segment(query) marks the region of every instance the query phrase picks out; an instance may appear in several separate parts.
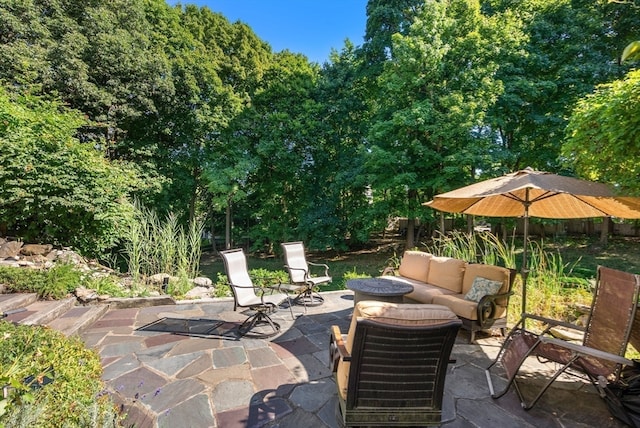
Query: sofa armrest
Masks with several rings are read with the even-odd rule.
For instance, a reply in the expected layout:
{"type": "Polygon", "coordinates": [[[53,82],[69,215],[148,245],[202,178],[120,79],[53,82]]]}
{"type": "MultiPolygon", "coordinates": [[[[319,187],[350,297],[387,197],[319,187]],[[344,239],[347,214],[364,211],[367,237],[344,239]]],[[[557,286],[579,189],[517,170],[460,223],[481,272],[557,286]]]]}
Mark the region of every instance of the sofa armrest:
{"type": "Polygon", "coordinates": [[[395,268],[393,267],[388,266],[384,268],[381,275],[384,276],[397,276],[397,272],[395,268]]]}
{"type": "Polygon", "coordinates": [[[499,306],[506,306],[504,305],[498,305],[498,299],[507,299],[514,293],[510,291],[511,292],[483,296],[478,303],[477,308],[477,319],[482,329],[483,328],[487,328],[491,326],[496,318],[496,312],[499,306]]]}

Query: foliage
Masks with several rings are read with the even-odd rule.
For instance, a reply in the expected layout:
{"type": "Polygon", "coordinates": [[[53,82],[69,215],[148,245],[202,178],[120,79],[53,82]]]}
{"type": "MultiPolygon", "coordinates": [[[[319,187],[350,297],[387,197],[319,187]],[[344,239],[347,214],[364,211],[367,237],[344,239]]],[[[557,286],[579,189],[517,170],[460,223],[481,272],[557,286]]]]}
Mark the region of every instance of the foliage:
{"type": "Polygon", "coordinates": [[[635,41],[626,46],[621,56],[621,62],[629,60],[633,61],[634,60],[640,60],[640,41],[635,41]]]}
{"type": "MultiPolygon", "coordinates": [[[[527,312],[538,314],[551,318],[572,321],[572,308],[574,304],[590,305],[592,296],[591,283],[585,279],[573,277],[573,270],[580,262],[579,258],[572,263],[565,263],[560,252],[552,252],[545,250],[543,243],[530,242],[529,253],[529,274],[527,278],[527,312]]],[[[509,304],[514,308],[521,308],[522,296],[522,281],[517,281],[514,287],[514,293],[509,304]]],[[[512,322],[516,322],[520,314],[515,311],[509,313],[512,322]]]]}
{"type": "Polygon", "coordinates": [[[441,234],[433,238],[431,244],[426,246],[427,251],[436,255],[456,258],[472,263],[480,263],[501,266],[514,269],[516,266],[515,247],[513,241],[508,243],[491,233],[476,233],[470,234],[457,231],[452,231],[445,235],[441,234]]]}
{"type": "Polygon", "coordinates": [[[58,102],[49,101],[29,96],[12,96],[0,87],[0,195],[0,215],[6,229],[30,242],[48,242],[73,246],[86,254],[99,254],[112,247],[120,236],[120,227],[128,214],[121,201],[131,186],[132,179],[125,169],[106,161],[93,146],[80,143],[74,136],[77,129],[86,122],[79,113],[65,108],[58,102]]]}
{"type": "Polygon", "coordinates": [[[119,419],[112,404],[105,395],[100,394],[104,387],[101,378],[102,370],[99,356],[93,351],[86,348],[81,340],[76,337],[68,338],[59,332],[36,326],[16,326],[8,322],[0,321],[0,335],[3,339],[0,349],[0,385],[10,384],[15,389],[8,399],[0,401],[6,406],[3,413],[0,409],[0,424],[9,427],[82,427],[86,426],[99,427],[117,427],[119,419]]]}
{"type": "MultiPolygon", "coordinates": [[[[176,216],[170,213],[164,220],[160,219],[155,211],[146,208],[137,202],[133,206],[134,214],[132,219],[127,226],[124,245],[126,258],[128,263],[128,271],[133,277],[135,282],[139,282],[145,277],[159,273],[164,273],[182,278],[193,278],[198,275],[201,250],[200,245],[200,239],[203,229],[202,223],[194,220],[187,230],[179,225],[176,216]]],[[[181,285],[173,291],[184,289],[184,281],[180,280],[181,285]]]]}
{"type": "MultiPolygon", "coordinates": [[[[436,194],[484,177],[527,166],[554,171],[575,168],[573,157],[557,157],[572,107],[596,85],[621,78],[633,64],[628,59],[618,66],[612,53],[636,39],[640,28],[640,15],[628,12],[628,2],[552,0],[369,0],[363,46],[348,42],[321,67],[290,51],[276,53],[243,22],[233,23],[206,7],[178,4],[172,7],[165,0],[94,0],[87,2],[25,0],[0,4],[0,231],[31,240],[77,247],[84,254],[101,256],[119,251],[132,213],[129,202],[135,197],[162,218],[172,213],[171,225],[187,229],[202,220],[213,237],[225,231],[227,247],[243,241],[259,251],[277,252],[279,241],[303,239],[311,249],[346,249],[367,242],[372,234],[384,230],[389,216],[417,218],[429,229],[434,222],[433,213],[419,205],[436,194]]],[[[615,182],[626,185],[636,176],[625,164],[615,182]]],[[[130,252],[132,271],[137,272],[145,262],[130,252]]],[[[177,258],[184,261],[197,255],[182,252],[177,258]]],[[[187,262],[177,271],[188,271],[187,262]]]]}
{"type": "MultiPolygon", "coordinates": [[[[364,278],[370,278],[371,276],[365,273],[358,273],[355,268],[351,271],[345,272],[343,276],[344,282],[346,285],[346,281],[353,279],[364,278]]],[[[345,286],[344,284],[343,287],[345,286]]]]}
{"type": "Polygon", "coordinates": [[[620,77],[627,70],[618,66],[612,53],[628,40],[629,35],[640,30],[640,22],[638,14],[629,14],[624,6],[597,1],[545,0],[492,0],[483,3],[487,12],[508,11],[520,20],[525,37],[517,49],[501,59],[496,77],[504,83],[504,92],[490,111],[487,120],[487,124],[502,152],[499,156],[501,166],[507,170],[515,170],[530,166],[537,169],[556,172],[565,166],[559,158],[560,145],[571,109],[579,99],[592,91],[594,86],[620,77]]]}
{"type": "Polygon", "coordinates": [[[640,184],[637,179],[640,174],[640,151],[636,143],[640,140],[640,70],[635,70],[628,73],[624,79],[598,86],[594,92],[578,102],[571,117],[567,130],[567,138],[563,146],[563,154],[569,164],[574,166],[580,174],[593,180],[614,183],[623,191],[635,193],[640,192],[640,184]]]}
{"type": "Polygon", "coordinates": [[[117,277],[112,275],[92,275],[85,277],[84,286],[89,289],[94,290],[99,295],[107,295],[113,297],[131,297],[131,291],[122,286],[119,282],[117,277]]]}
{"type": "Polygon", "coordinates": [[[28,292],[37,293],[39,298],[44,299],[62,299],[75,290],[83,282],[81,272],[75,269],[73,265],[69,264],[59,263],[52,268],[47,270],[40,270],[20,268],[4,267],[0,267],[0,283],[4,284],[9,292],[28,292]]]}
{"type": "MultiPolygon", "coordinates": [[[[283,270],[272,270],[263,268],[249,269],[249,275],[255,288],[261,288],[263,289],[276,286],[279,284],[284,284],[289,282],[289,276],[287,272],[283,270]]],[[[215,297],[224,297],[231,296],[232,294],[227,276],[219,271],[214,285],[215,289],[215,297]]]]}
{"type": "MultiPolygon", "coordinates": [[[[476,168],[484,169],[486,158],[484,152],[487,143],[477,131],[482,124],[486,112],[502,91],[502,84],[494,78],[499,66],[499,57],[511,48],[512,34],[518,34],[518,30],[508,15],[488,16],[483,14],[477,1],[457,0],[451,2],[437,1],[427,2],[416,14],[406,35],[396,34],[392,37],[393,54],[380,77],[382,102],[368,137],[372,145],[365,164],[374,195],[374,203],[383,205],[387,216],[396,215],[413,219],[423,215],[422,203],[441,191],[465,182],[474,176],[476,168]]],[[[408,235],[407,246],[412,247],[413,243],[408,235]]]]}

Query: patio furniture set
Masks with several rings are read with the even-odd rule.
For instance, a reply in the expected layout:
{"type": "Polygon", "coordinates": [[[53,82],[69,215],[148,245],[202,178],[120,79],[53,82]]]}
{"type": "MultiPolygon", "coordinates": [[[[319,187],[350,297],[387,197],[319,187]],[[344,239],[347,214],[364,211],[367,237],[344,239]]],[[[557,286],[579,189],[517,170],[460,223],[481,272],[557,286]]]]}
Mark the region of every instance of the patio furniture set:
{"type": "MultiPolygon", "coordinates": [[[[329,351],[331,365],[337,387],[340,414],[344,426],[431,426],[441,424],[443,390],[452,349],[459,329],[468,329],[473,343],[475,331],[498,327],[505,334],[508,302],[515,274],[513,270],[481,264],[469,264],[460,260],[407,250],[395,275],[348,281],[347,286],[355,292],[354,310],[349,331],[344,335],[336,325],[331,328],[329,351]]],[[[622,368],[635,365],[624,356],[635,317],[640,287],[640,276],[599,266],[590,317],[585,328],[525,313],[507,336],[497,357],[486,370],[488,388],[493,398],[500,398],[513,386],[525,409],[530,409],[561,374],[571,374],[584,377],[611,401],[608,385],[624,381],[622,368]],[[559,364],[559,368],[533,398],[526,398],[518,374],[528,357],[559,364]],[[580,345],[553,336],[553,328],[559,326],[581,330],[585,335],[580,345]],[[538,321],[546,326],[540,334],[525,327],[526,319],[538,321]],[[507,377],[506,386],[496,393],[494,383],[495,376],[507,377]]],[[[282,244],[292,284],[275,286],[272,293],[257,294],[248,273],[246,258],[242,250],[221,251],[237,307],[249,307],[253,312],[240,327],[240,333],[250,335],[257,326],[265,325],[272,329],[262,337],[276,334],[280,328],[268,314],[287,301],[293,318],[292,303],[319,305],[323,300],[317,293],[317,285],[331,280],[326,264],[322,276],[311,276],[302,242],[282,244]]]]}
{"type": "Polygon", "coordinates": [[[234,312],[238,307],[249,308],[252,313],[238,328],[241,335],[250,335],[258,337],[268,337],[277,334],[280,330],[280,325],[272,320],[269,314],[276,311],[281,304],[287,302],[293,320],[293,316],[292,303],[301,303],[305,306],[322,304],[323,298],[317,292],[318,285],[329,282],[333,279],[328,274],[328,265],[307,262],[303,243],[299,242],[281,243],[285,256],[285,266],[289,273],[291,284],[279,284],[265,288],[256,287],[250,277],[245,252],[241,249],[233,249],[220,252],[224,264],[227,277],[234,299],[234,312]],[[312,276],[309,266],[318,266],[324,269],[322,276],[312,276]],[[296,294],[294,299],[290,299],[292,294],[296,294]],[[260,329],[266,325],[268,330],[260,329]]]}

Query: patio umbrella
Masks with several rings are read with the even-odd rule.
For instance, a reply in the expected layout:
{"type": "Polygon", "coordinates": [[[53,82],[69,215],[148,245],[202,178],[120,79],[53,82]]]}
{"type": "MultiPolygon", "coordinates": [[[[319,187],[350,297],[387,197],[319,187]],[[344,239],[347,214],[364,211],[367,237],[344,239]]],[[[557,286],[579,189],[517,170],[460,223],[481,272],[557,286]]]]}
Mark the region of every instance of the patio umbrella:
{"type": "Polygon", "coordinates": [[[524,246],[521,273],[523,282],[522,299],[522,313],[526,308],[527,252],[529,217],[556,219],[590,218],[597,217],[614,217],[628,219],[640,219],[640,198],[616,196],[612,188],[605,184],[581,180],[526,168],[497,178],[490,179],[435,196],[433,200],[423,204],[439,211],[491,217],[524,217],[524,246]]]}

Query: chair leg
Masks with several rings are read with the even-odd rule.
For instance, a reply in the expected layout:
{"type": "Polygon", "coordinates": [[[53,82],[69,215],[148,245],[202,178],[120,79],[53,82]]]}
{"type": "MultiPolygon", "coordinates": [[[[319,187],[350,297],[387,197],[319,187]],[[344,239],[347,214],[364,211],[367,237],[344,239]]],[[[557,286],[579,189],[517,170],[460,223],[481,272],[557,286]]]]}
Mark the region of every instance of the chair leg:
{"type": "Polygon", "coordinates": [[[538,401],[547,390],[558,377],[579,357],[577,355],[564,365],[553,375],[547,383],[540,391],[530,403],[526,403],[518,386],[516,381],[513,382],[520,399],[521,399],[521,405],[524,410],[530,410],[538,401]]]}
{"type": "Polygon", "coordinates": [[[263,308],[256,309],[255,307],[256,313],[249,317],[239,326],[238,330],[242,336],[248,335],[254,327],[262,325],[268,325],[272,328],[273,332],[269,333],[251,333],[250,336],[259,337],[270,337],[276,334],[280,331],[280,325],[272,320],[270,316],[265,312],[269,309],[263,308]]]}
{"type": "Polygon", "coordinates": [[[302,302],[305,307],[305,312],[307,307],[308,306],[316,306],[320,305],[324,303],[324,298],[321,296],[310,287],[299,295],[296,299],[297,302],[302,302]]]}

